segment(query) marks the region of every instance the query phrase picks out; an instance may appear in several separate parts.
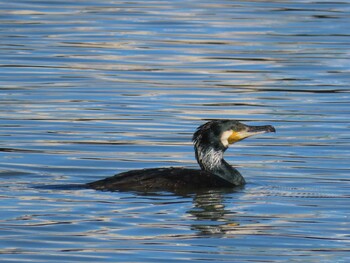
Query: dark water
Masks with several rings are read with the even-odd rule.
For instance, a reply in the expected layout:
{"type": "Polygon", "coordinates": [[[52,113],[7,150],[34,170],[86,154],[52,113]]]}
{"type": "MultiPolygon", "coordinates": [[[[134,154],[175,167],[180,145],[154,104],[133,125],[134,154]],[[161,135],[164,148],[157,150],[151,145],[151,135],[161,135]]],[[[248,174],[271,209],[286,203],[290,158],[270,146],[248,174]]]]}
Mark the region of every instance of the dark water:
{"type": "Polygon", "coordinates": [[[116,1],[45,1],[16,0],[0,2],[0,151],[0,195],[1,205],[0,228],[0,262],[317,262],[350,262],[350,183],[349,178],[350,114],[349,101],[350,65],[350,1],[344,1],[116,1]],[[195,128],[206,120],[218,118],[238,119],[254,125],[273,124],[278,133],[251,138],[239,143],[226,152],[226,159],[237,166],[248,182],[245,188],[231,191],[215,190],[184,196],[164,192],[152,195],[55,188],[49,186],[85,183],[131,169],[167,166],[196,167],[190,138],[195,128]]]}

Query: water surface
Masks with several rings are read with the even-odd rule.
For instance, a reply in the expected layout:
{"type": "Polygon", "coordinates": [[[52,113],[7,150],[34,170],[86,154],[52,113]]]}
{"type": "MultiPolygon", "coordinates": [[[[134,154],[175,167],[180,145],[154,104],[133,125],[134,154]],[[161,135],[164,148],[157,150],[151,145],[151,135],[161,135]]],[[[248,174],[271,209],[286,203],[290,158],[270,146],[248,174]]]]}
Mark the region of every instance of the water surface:
{"type": "Polygon", "coordinates": [[[1,262],[190,262],[346,262],[350,261],[349,210],[349,156],[349,130],[350,34],[350,1],[169,1],[46,1],[16,0],[0,2],[0,127],[1,188],[0,244],[1,262]],[[253,125],[272,124],[278,133],[251,138],[237,144],[226,152],[226,159],[237,167],[249,183],[244,188],[225,191],[218,189],[182,196],[165,192],[147,195],[129,192],[101,192],[85,189],[60,189],[49,186],[56,185],[81,184],[132,169],[173,166],[196,167],[191,140],[192,132],[206,120],[220,118],[238,119],[253,125]]]}

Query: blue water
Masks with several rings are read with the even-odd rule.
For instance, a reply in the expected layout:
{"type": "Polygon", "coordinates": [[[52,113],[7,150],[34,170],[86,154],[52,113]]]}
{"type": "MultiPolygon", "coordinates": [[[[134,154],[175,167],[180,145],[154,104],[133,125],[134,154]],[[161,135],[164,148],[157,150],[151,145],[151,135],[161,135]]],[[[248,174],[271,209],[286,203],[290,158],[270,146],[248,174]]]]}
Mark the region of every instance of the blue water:
{"type": "Polygon", "coordinates": [[[143,1],[46,1],[16,0],[0,2],[0,208],[0,262],[321,262],[350,262],[350,222],[349,218],[350,182],[350,132],[350,87],[350,1],[344,1],[143,1]],[[232,146],[225,154],[226,160],[237,167],[248,183],[244,188],[225,191],[218,189],[184,196],[163,192],[148,195],[130,192],[101,192],[93,190],[52,187],[59,185],[82,184],[132,169],[169,166],[196,167],[191,138],[195,128],[208,119],[237,119],[252,125],[274,125],[278,132],[247,139],[232,146]]]}

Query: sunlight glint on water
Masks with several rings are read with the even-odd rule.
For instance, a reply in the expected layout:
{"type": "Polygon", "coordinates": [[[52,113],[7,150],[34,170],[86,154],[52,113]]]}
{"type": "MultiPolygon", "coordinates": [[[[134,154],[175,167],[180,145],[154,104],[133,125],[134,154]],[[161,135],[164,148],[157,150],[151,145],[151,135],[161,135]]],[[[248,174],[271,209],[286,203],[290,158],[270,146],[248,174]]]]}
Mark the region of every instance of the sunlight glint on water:
{"type": "Polygon", "coordinates": [[[159,262],[183,262],[187,261],[216,262],[345,262],[349,261],[349,117],[349,32],[350,5],[348,1],[327,2],[297,1],[132,1],[17,1],[0,2],[0,125],[1,191],[0,244],[1,262],[159,262]],[[191,140],[193,131],[206,120],[220,118],[238,119],[253,125],[272,124],[278,132],[242,141],[226,152],[226,159],[237,167],[248,182],[245,188],[228,192],[218,189],[185,196],[164,192],[152,195],[64,188],[59,185],[81,184],[133,169],[174,166],[196,167],[191,140]]]}

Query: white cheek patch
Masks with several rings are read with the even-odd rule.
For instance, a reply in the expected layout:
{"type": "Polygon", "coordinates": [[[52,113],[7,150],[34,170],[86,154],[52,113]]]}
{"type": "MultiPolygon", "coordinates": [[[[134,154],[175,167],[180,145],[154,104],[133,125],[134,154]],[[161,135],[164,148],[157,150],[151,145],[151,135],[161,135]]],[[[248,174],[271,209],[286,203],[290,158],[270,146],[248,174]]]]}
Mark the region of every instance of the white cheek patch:
{"type": "Polygon", "coordinates": [[[233,133],[233,131],[229,130],[230,131],[226,131],[222,133],[220,140],[221,142],[224,146],[224,147],[228,147],[229,145],[228,139],[233,133]]]}

